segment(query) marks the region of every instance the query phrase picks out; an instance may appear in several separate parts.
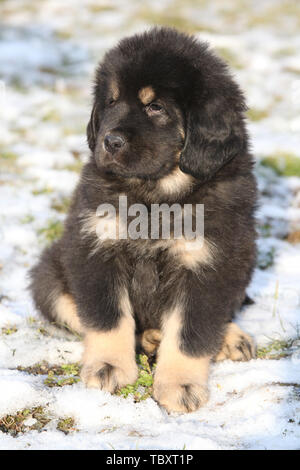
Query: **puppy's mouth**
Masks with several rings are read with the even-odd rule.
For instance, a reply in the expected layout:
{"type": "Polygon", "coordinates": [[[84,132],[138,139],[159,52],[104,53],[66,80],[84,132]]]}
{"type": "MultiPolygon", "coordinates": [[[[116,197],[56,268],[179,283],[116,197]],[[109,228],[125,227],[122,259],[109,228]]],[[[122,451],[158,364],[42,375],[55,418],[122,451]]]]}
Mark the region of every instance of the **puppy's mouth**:
{"type": "MultiPolygon", "coordinates": [[[[117,158],[113,158],[105,153],[99,155],[97,165],[104,177],[106,175],[111,177],[115,176],[122,179],[137,178],[143,180],[158,180],[173,171],[176,165],[176,160],[164,162],[159,163],[153,155],[152,161],[155,164],[149,165],[141,161],[135,165],[131,165],[123,161],[127,160],[126,155],[121,155],[117,158]]],[[[128,159],[130,161],[130,155],[128,159]]]]}

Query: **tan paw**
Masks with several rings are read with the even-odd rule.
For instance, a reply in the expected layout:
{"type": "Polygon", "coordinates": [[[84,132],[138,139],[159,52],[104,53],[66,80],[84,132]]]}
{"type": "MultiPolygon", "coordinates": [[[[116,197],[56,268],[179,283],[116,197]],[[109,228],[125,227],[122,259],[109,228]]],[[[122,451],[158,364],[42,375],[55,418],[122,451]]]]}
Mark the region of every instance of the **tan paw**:
{"type": "Polygon", "coordinates": [[[155,355],[156,352],[159,346],[161,339],[161,334],[160,330],[156,329],[147,329],[149,330],[145,330],[141,336],[141,345],[146,354],[150,356],[155,355]]]}
{"type": "Polygon", "coordinates": [[[215,358],[215,361],[222,361],[228,359],[235,361],[248,361],[256,357],[256,349],[254,341],[252,337],[243,331],[234,323],[230,323],[227,329],[225,337],[222,346],[221,350],[215,358]]]}
{"type": "Polygon", "coordinates": [[[207,402],[209,396],[207,386],[195,383],[171,383],[160,381],[154,381],[154,399],[169,412],[176,412],[183,413],[196,411],[207,402]]]}
{"type": "Polygon", "coordinates": [[[135,382],[138,376],[138,369],[135,363],[129,366],[125,369],[109,363],[101,362],[98,361],[91,364],[84,364],[81,373],[81,378],[82,380],[88,388],[96,388],[113,393],[117,390],[127,385],[135,382]]]}

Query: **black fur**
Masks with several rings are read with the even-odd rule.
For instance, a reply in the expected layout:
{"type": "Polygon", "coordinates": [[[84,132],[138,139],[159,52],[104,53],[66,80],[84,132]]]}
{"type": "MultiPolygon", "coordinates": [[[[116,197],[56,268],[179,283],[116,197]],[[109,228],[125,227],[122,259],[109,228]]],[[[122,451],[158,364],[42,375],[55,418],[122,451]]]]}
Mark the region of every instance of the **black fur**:
{"type": "Polygon", "coordinates": [[[126,285],[133,308],[138,333],[150,328],[160,328],[163,315],[178,301],[184,303],[183,324],[180,347],[186,354],[196,356],[216,353],[220,347],[226,325],[242,305],[255,263],[255,224],[256,184],[252,172],[253,160],[248,148],[248,140],[244,119],[245,104],[242,93],[231,77],[225,64],[211,52],[207,45],[174,30],[162,28],[122,40],[117,47],[108,52],[96,72],[93,109],[87,129],[88,142],[91,152],[90,161],[84,168],[72,202],[62,238],[43,254],[39,263],[32,271],[32,293],[37,306],[48,319],[55,319],[52,307],[53,299],[62,293],[69,293],[75,301],[79,317],[85,326],[99,330],[108,330],[118,325],[121,316],[116,296],[119,288],[126,285]],[[85,214],[95,212],[99,204],[108,202],[117,206],[119,194],[127,194],[128,204],[142,203],[148,206],[152,203],[202,203],[205,209],[205,238],[217,249],[213,266],[204,265],[192,270],[179,263],[164,245],[154,240],[126,240],[104,244],[95,249],[96,237],[91,233],[84,236],[82,230],[85,214]],[[165,194],[159,186],[160,180],[171,173],[179,163],[180,169],[194,178],[192,187],[165,194]],[[152,86],[158,101],[164,105],[166,110],[152,116],[138,98],[139,89],[152,86]],[[124,139],[125,145],[115,158],[104,150],[104,136],[112,131],[124,139]],[[112,101],[111,84],[116,82],[119,93],[118,100],[112,101]]]}

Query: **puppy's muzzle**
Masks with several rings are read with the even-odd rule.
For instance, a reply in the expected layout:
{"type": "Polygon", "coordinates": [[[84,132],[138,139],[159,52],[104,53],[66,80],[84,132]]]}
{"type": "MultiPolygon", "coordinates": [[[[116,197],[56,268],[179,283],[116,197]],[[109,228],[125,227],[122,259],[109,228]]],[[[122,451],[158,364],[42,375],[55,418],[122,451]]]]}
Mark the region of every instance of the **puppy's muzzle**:
{"type": "Polygon", "coordinates": [[[106,135],[104,139],[104,147],[107,152],[112,155],[114,155],[118,153],[125,145],[125,138],[120,135],[114,134],[110,134],[106,135]]]}

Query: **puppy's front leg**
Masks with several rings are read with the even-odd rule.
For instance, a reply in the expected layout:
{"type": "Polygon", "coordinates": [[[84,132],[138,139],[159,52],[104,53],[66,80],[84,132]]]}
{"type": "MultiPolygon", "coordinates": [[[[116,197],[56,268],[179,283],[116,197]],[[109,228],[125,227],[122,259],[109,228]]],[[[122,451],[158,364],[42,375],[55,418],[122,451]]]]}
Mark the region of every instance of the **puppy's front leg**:
{"type": "Polygon", "coordinates": [[[89,387],[95,387],[112,393],[116,390],[128,384],[134,383],[138,375],[138,370],[135,359],[135,323],[127,291],[124,287],[119,294],[118,307],[119,305],[119,317],[117,323],[108,330],[87,328],[84,343],[83,365],[81,375],[83,382],[89,387]]]}
{"type": "Polygon", "coordinates": [[[163,322],[162,335],[162,340],[158,352],[158,359],[154,381],[154,398],[169,411],[182,412],[188,412],[195,411],[207,401],[208,397],[208,392],[207,385],[210,361],[211,357],[202,353],[197,356],[191,356],[182,350],[182,341],[181,336],[182,332],[184,311],[182,306],[179,304],[166,314],[163,322]]]}

